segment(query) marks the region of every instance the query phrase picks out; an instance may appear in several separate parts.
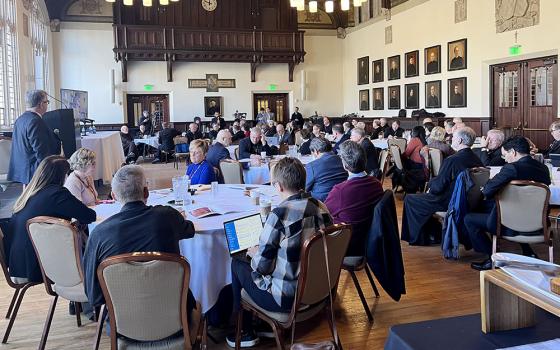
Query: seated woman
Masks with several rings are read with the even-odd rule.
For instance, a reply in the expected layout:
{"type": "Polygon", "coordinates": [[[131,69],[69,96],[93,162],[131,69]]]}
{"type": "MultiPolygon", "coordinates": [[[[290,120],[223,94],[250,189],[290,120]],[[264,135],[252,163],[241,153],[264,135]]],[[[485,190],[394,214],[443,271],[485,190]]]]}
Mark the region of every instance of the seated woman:
{"type": "Polygon", "coordinates": [[[14,213],[9,223],[6,238],[6,254],[11,277],[25,278],[31,282],[42,282],[42,276],[38,261],[32,244],[27,232],[26,224],[29,219],[39,216],[49,216],[69,220],[73,218],[78,220],[82,224],[88,224],[96,220],[96,212],[85,205],[68,191],[63,185],[70,170],[70,165],[64,157],[58,156],[49,156],[41,162],[30,182],[14,205],[14,213]]]}
{"type": "MultiPolygon", "coordinates": [[[[445,141],[446,137],[446,132],[444,128],[437,126],[431,130],[430,136],[427,140],[427,146],[430,148],[435,148],[441,150],[443,154],[443,159],[455,153],[453,149],[450,144],[445,141]]],[[[423,151],[423,156],[427,159],[427,150],[425,147],[423,151]]]]}
{"type": "Polygon", "coordinates": [[[202,139],[192,140],[189,146],[190,159],[191,163],[187,168],[186,175],[188,175],[192,185],[203,184],[209,184],[216,180],[214,169],[206,159],[206,155],[208,151],[208,143],[202,139]]]}
{"type": "Polygon", "coordinates": [[[94,181],[92,175],[94,173],[96,164],[96,156],[94,152],[85,148],[80,148],[69,158],[70,166],[73,171],[68,177],[64,185],[70,192],[70,193],[87,206],[92,206],[96,204],[98,194],[95,188],[94,181]]]}
{"type": "Polygon", "coordinates": [[[428,171],[427,164],[424,157],[421,155],[421,151],[427,144],[425,134],[425,130],[423,126],[415,126],[411,132],[411,138],[407,145],[405,152],[402,155],[403,161],[403,165],[405,169],[405,183],[410,184],[410,186],[402,186],[409,192],[415,192],[423,189],[426,180],[428,176],[428,171]]]}
{"type": "Polygon", "coordinates": [[[308,129],[302,129],[301,131],[300,129],[301,137],[302,141],[303,141],[299,148],[299,153],[302,155],[309,155],[311,154],[310,145],[310,133],[308,129]]]}

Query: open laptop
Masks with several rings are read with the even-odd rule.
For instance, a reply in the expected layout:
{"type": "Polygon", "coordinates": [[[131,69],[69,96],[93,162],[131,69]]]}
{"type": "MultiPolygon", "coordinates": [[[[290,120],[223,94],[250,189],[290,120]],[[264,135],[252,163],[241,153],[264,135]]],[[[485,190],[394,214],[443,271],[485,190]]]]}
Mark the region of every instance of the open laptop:
{"type": "Polygon", "coordinates": [[[246,255],[247,249],[252,247],[258,245],[260,236],[263,226],[260,214],[259,213],[224,222],[224,230],[230,256],[244,260],[248,259],[246,255]]]}
{"type": "Polygon", "coordinates": [[[270,137],[265,137],[266,141],[269,146],[277,146],[279,145],[278,138],[274,136],[270,137]]]}
{"type": "Polygon", "coordinates": [[[560,154],[549,154],[549,157],[551,161],[552,166],[555,167],[560,167],[560,154]]]}

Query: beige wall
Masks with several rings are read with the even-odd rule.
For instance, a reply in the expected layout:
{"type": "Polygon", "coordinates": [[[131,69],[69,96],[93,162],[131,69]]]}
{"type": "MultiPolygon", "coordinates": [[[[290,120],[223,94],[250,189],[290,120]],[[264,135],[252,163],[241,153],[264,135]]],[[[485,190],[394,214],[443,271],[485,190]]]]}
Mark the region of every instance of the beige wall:
{"type": "Polygon", "coordinates": [[[128,83],[121,83],[120,63],[115,62],[113,52],[113,32],[110,24],[63,23],[61,31],[53,34],[53,41],[55,69],[54,73],[57,95],[60,88],[64,88],[88,91],[90,117],[100,123],[122,123],[125,119],[126,93],[143,93],[143,84],[154,84],[153,93],[168,93],[170,97],[170,113],[171,121],[189,121],[204,114],[203,96],[224,96],[224,116],[230,120],[235,110],[248,113],[252,117],[252,93],[267,92],[268,84],[276,84],[278,92],[289,92],[290,110],[297,105],[305,116],[311,114],[316,110],[327,115],[340,115],[343,111],[343,98],[340,88],[342,84],[342,40],[332,36],[305,36],[305,62],[297,66],[294,75],[294,82],[288,82],[288,65],[261,65],[257,70],[257,83],[250,82],[250,65],[238,63],[175,63],[173,72],[174,82],[167,83],[166,62],[131,62],[128,67],[128,83]],[[221,89],[219,93],[206,93],[205,89],[191,89],[187,87],[189,78],[205,78],[206,73],[217,73],[221,79],[236,79],[236,89],[221,89]],[[116,84],[116,104],[111,103],[110,71],[115,70],[116,84]],[[306,99],[302,100],[301,70],[305,70],[307,91],[306,99]]]}
{"type": "MultiPolygon", "coordinates": [[[[557,54],[560,43],[558,16],[560,12],[560,0],[541,0],[540,25],[518,30],[518,43],[522,45],[522,56],[509,57],[508,48],[514,44],[514,32],[496,34],[494,8],[495,0],[468,0],[468,18],[466,22],[454,24],[454,0],[411,0],[406,6],[417,5],[399,13],[396,8],[390,21],[381,20],[375,23],[362,25],[346,36],[342,48],[344,53],[342,69],[343,73],[344,109],[345,113],[358,112],[358,92],[361,89],[370,88],[379,87],[385,87],[385,107],[387,107],[387,85],[401,85],[401,105],[405,83],[420,83],[420,108],[424,108],[424,81],[442,80],[442,111],[451,116],[472,116],[477,117],[490,115],[489,65],[501,62],[515,61],[526,58],[557,54]],[[392,81],[380,83],[357,86],[356,59],[369,54],[371,70],[371,61],[383,58],[386,66],[386,57],[401,54],[401,77],[404,77],[403,65],[405,52],[420,50],[420,64],[424,64],[424,48],[434,45],[442,45],[442,74],[423,75],[423,65],[420,71],[420,76],[392,81]],[[448,72],[444,64],[447,58],[447,42],[464,38],[468,38],[468,70],[448,72]],[[447,78],[467,77],[468,104],[466,108],[447,109],[447,78]],[[393,44],[385,45],[384,36],[385,28],[392,24],[393,44]]],[[[387,109],[383,111],[359,111],[366,116],[395,116],[397,111],[387,109]]]]}

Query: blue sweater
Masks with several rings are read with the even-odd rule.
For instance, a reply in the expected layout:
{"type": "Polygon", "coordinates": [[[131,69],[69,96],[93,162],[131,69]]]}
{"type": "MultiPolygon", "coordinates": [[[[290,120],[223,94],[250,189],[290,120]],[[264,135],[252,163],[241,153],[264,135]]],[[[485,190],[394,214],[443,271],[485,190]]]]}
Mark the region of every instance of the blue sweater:
{"type": "Polygon", "coordinates": [[[209,184],[214,181],[216,181],[215,174],[213,167],[205,160],[198,164],[190,164],[187,169],[186,173],[189,177],[192,185],[203,184],[209,184]]]}

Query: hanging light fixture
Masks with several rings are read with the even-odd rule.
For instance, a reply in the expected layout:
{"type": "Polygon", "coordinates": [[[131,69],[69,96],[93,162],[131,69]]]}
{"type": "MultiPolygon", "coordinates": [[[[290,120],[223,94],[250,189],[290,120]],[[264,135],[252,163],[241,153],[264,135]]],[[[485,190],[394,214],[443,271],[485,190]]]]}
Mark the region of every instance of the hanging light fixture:
{"type": "Polygon", "coordinates": [[[296,6],[297,11],[305,11],[305,3],[301,4],[298,4],[297,8],[296,6]]]}
{"type": "Polygon", "coordinates": [[[163,6],[169,5],[169,0],[159,0],[159,4],[163,6]]]}
{"type": "Polygon", "coordinates": [[[298,1],[299,0],[290,0],[290,6],[293,7],[297,7],[298,1]]]}
{"type": "Polygon", "coordinates": [[[350,7],[350,0],[341,0],[341,10],[346,11],[348,11],[350,7]]]}
{"type": "Polygon", "coordinates": [[[310,13],[314,13],[318,12],[318,4],[316,0],[313,0],[309,1],[309,11],[310,13]]]}
{"type": "Polygon", "coordinates": [[[116,1],[114,0],[106,0],[106,2],[110,3],[114,3],[116,1]]]}
{"type": "Polygon", "coordinates": [[[334,12],[334,1],[332,0],[327,0],[325,3],[325,11],[328,13],[330,13],[334,12]]]}
{"type": "Polygon", "coordinates": [[[133,4],[133,0],[123,0],[123,4],[127,6],[132,6],[133,4]]]}
{"type": "Polygon", "coordinates": [[[360,7],[362,3],[362,0],[353,0],[353,6],[356,7],[360,7]]]}
{"type": "Polygon", "coordinates": [[[143,4],[143,6],[147,7],[151,7],[152,5],[152,0],[142,0],[143,4]]]}

